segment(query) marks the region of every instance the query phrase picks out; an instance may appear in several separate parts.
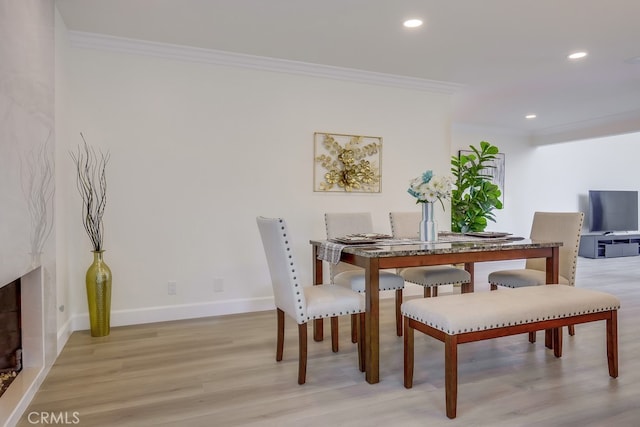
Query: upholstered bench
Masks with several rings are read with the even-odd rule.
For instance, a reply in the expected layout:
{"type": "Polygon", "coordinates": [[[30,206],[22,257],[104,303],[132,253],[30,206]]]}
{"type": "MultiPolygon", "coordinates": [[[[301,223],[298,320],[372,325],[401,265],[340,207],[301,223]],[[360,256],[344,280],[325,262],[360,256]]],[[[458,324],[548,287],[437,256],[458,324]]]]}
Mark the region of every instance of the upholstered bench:
{"type": "Polygon", "coordinates": [[[619,298],[606,293],[561,285],[545,285],[513,289],[502,289],[497,291],[461,294],[436,298],[415,299],[406,302],[401,306],[404,319],[404,384],[406,388],[412,388],[414,359],[414,329],[424,333],[445,343],[445,379],[446,415],[450,418],[456,418],[457,394],[457,345],[464,343],[541,330],[551,330],[553,351],[556,357],[562,357],[562,327],[570,325],[606,319],[606,340],[609,375],[615,379],[618,375],[617,326],[617,311],[620,306],[619,298]]]}

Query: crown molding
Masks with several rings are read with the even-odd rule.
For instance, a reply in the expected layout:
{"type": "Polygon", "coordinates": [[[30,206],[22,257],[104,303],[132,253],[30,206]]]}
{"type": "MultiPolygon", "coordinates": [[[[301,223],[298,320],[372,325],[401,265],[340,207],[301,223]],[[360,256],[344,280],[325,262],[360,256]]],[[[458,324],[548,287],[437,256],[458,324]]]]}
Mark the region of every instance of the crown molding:
{"type": "Polygon", "coordinates": [[[452,124],[452,130],[462,132],[472,132],[478,134],[498,135],[507,137],[522,138],[526,139],[530,137],[530,132],[526,130],[517,129],[502,127],[462,122],[454,122],[452,124]]]}
{"type": "Polygon", "coordinates": [[[368,71],[259,56],[235,53],[231,52],[124,38],[94,33],[74,31],[68,31],[70,45],[74,47],[109,51],[136,55],[151,56],[174,60],[244,68],[266,71],[332,79],[361,83],[448,94],[452,94],[459,90],[463,85],[451,83],[368,71]]]}
{"type": "Polygon", "coordinates": [[[584,140],[609,136],[640,132],[640,110],[630,111],[562,125],[552,127],[531,133],[530,138],[531,145],[537,146],[580,140],[584,140]]]}

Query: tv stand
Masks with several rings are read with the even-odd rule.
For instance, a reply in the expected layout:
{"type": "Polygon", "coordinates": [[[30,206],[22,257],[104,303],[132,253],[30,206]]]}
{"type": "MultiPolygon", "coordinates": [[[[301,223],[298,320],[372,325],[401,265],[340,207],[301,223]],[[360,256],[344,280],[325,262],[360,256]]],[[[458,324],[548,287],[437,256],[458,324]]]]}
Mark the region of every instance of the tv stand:
{"type": "Polygon", "coordinates": [[[640,255],[640,234],[620,233],[614,233],[596,234],[590,233],[581,235],[578,255],[582,257],[591,258],[608,258],[615,257],[636,256],[640,255]]]}

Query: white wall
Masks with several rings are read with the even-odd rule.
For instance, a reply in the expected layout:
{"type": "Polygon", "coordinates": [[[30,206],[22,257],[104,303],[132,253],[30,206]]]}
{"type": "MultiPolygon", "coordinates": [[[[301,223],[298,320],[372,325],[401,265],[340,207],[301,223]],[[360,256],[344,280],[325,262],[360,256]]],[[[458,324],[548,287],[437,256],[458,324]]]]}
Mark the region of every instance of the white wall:
{"type": "Polygon", "coordinates": [[[529,192],[527,188],[529,181],[520,177],[529,175],[528,171],[535,168],[531,162],[531,149],[528,145],[526,135],[508,131],[503,129],[474,127],[476,126],[454,125],[452,135],[452,145],[455,154],[459,149],[469,149],[470,144],[479,147],[480,141],[487,141],[498,147],[501,153],[505,153],[505,172],[504,209],[495,211],[496,223],[489,221],[487,230],[496,231],[507,231],[519,235],[528,236],[532,217],[534,209],[528,196],[529,192]]]}
{"type": "Polygon", "coordinates": [[[23,369],[2,397],[0,407],[0,425],[15,425],[37,390],[57,355],[56,285],[56,231],[54,225],[55,212],[53,198],[55,183],[52,176],[55,170],[54,99],[54,5],[50,0],[0,1],[0,288],[20,277],[22,308],[23,369]]]}
{"type": "MultiPolygon", "coordinates": [[[[589,188],[638,188],[637,180],[630,176],[638,153],[633,135],[536,147],[529,145],[527,136],[503,130],[450,125],[450,96],[442,93],[358,83],[332,79],[77,47],[65,48],[64,82],[60,83],[66,98],[57,112],[58,143],[57,147],[59,220],[58,279],[67,285],[58,297],[67,307],[66,314],[60,315],[58,328],[87,328],[84,273],[91,260],[89,241],[81,226],[79,197],[75,191],[74,170],[67,153],[80,143],[79,132],[83,132],[92,146],[110,151],[108,203],[105,218],[106,260],[114,272],[113,325],[265,309],[273,307],[267,269],[255,224],[256,215],[285,216],[294,235],[294,247],[303,274],[310,277],[311,263],[308,239],[324,237],[322,213],[329,211],[372,211],[377,230],[388,231],[388,211],[418,209],[406,191],[408,181],[426,169],[449,172],[451,154],[487,139],[506,153],[505,210],[496,213],[498,222],[488,228],[527,236],[534,210],[574,210],[583,208],[582,201],[589,188]],[[315,131],[383,136],[383,182],[381,194],[326,194],[312,192],[313,135],[315,131]],[[177,281],[178,296],[167,296],[167,281],[177,281]],[[222,279],[224,292],[213,292],[213,281],[222,279]]],[[[437,212],[442,229],[448,225],[448,212],[437,212]]]]}
{"type": "MultiPolygon", "coordinates": [[[[587,216],[588,204],[588,190],[593,189],[616,190],[640,190],[640,178],[633,173],[637,168],[637,160],[640,156],[640,133],[630,134],[541,146],[529,145],[525,136],[498,130],[455,126],[452,139],[452,146],[456,149],[464,148],[471,144],[477,145],[479,141],[486,140],[497,146],[506,154],[505,203],[504,209],[496,215],[497,223],[491,223],[488,229],[514,232],[519,235],[528,236],[534,211],[583,211],[587,216]]],[[[585,228],[589,218],[585,217],[585,228]]]]}
{"type": "MultiPolygon", "coordinates": [[[[105,217],[105,260],[113,272],[113,325],[272,308],[269,274],[254,219],[258,215],[286,217],[292,232],[297,259],[303,274],[311,279],[310,239],[324,237],[323,213],[329,211],[372,211],[377,230],[388,231],[388,211],[418,209],[406,191],[409,180],[428,169],[448,173],[450,152],[450,95],[330,79],[73,47],[69,51],[70,112],[65,113],[73,130],[72,138],[58,141],[60,187],[75,189],[73,164],[62,159],[81,141],[78,132],[83,132],[89,144],[112,153],[108,171],[108,200],[105,217]],[[383,137],[382,194],[313,193],[313,133],[318,131],[383,137]],[[167,296],[167,281],[177,281],[178,296],[167,296]],[[213,292],[213,281],[221,278],[225,292],[213,292]]],[[[81,224],[79,195],[67,190],[59,201],[64,204],[65,254],[68,271],[68,296],[71,312],[78,319],[71,328],[87,328],[84,274],[91,261],[90,246],[81,224]]],[[[448,213],[438,212],[441,224],[448,225],[448,213]]]]}
{"type": "MultiPolygon", "coordinates": [[[[69,196],[77,191],[75,186],[69,186],[67,180],[70,157],[67,149],[58,147],[55,153],[55,164],[61,166],[56,168],[56,183],[58,183],[55,200],[56,217],[55,224],[57,234],[55,251],[56,255],[56,279],[57,287],[56,300],[57,314],[58,348],[60,352],[71,331],[70,324],[72,315],[71,304],[71,293],[69,289],[69,259],[68,255],[69,235],[67,227],[67,217],[73,213],[79,222],[79,209],[71,209],[68,203],[69,196]]],[[[78,134],[71,131],[70,127],[72,102],[70,93],[69,68],[70,64],[69,53],[69,46],[66,27],[59,13],[56,8],[55,13],[55,141],[69,141],[78,134]]],[[[78,208],[78,204],[74,204],[73,208],[78,208]]]]}
{"type": "Polygon", "coordinates": [[[41,236],[33,231],[39,226],[50,230],[54,208],[48,199],[38,210],[29,207],[42,196],[45,200],[52,190],[43,171],[46,165],[54,167],[51,156],[55,143],[53,132],[54,119],[53,112],[54,85],[53,78],[53,4],[32,0],[21,2],[3,2],[0,6],[0,116],[0,287],[20,277],[33,269],[31,252],[40,252],[46,263],[55,259],[49,245],[55,238],[55,234],[41,236]]]}
{"type": "Polygon", "coordinates": [[[0,7],[0,229],[0,287],[28,273],[38,266],[42,267],[45,360],[49,366],[56,357],[56,312],[55,251],[56,231],[53,225],[55,215],[53,201],[55,182],[50,178],[55,168],[53,155],[55,147],[54,122],[54,8],[52,3],[35,0],[27,0],[20,2],[1,2],[0,7]],[[37,230],[49,230],[39,234],[37,230]]]}
{"type": "Polygon", "coordinates": [[[640,133],[629,134],[571,142],[552,146],[542,146],[533,149],[533,161],[545,173],[536,180],[540,183],[532,187],[532,192],[536,199],[544,200],[541,210],[556,206],[558,210],[579,210],[585,213],[585,227],[588,227],[588,190],[640,190],[640,177],[634,173],[638,168],[637,161],[640,157],[640,133]]]}

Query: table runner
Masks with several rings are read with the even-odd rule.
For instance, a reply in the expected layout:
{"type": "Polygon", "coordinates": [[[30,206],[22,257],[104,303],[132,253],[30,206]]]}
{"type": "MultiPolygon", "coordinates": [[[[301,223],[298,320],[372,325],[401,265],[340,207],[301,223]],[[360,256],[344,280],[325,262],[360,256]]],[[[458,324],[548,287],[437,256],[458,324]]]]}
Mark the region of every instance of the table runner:
{"type": "Polygon", "coordinates": [[[339,263],[341,255],[342,249],[347,245],[326,241],[321,243],[318,253],[317,258],[321,260],[329,262],[334,265],[339,263]]]}

